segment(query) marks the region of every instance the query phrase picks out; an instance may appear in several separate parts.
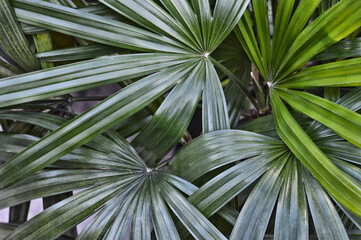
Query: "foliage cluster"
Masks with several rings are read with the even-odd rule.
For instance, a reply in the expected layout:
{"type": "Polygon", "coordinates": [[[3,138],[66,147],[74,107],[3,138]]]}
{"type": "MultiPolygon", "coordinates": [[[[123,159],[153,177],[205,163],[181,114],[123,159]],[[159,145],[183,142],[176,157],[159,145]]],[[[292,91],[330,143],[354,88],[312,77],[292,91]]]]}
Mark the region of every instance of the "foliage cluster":
{"type": "Polygon", "coordinates": [[[8,240],[43,239],[212,239],[361,239],[361,114],[361,0],[355,0],[130,0],[104,0],[88,2],[81,0],[0,0],[0,125],[0,208],[10,207],[9,223],[0,223],[0,236],[8,240]],[[111,84],[119,84],[122,88],[112,96],[75,98],[73,93],[111,84]],[[202,113],[201,136],[193,136],[187,131],[196,110],[202,113]],[[29,200],[42,198],[45,210],[28,221],[29,200]],[[98,101],[97,105],[78,115],[73,112],[72,104],[79,101],[98,101]],[[74,227],[93,214],[96,215],[78,235],[74,227]]]}

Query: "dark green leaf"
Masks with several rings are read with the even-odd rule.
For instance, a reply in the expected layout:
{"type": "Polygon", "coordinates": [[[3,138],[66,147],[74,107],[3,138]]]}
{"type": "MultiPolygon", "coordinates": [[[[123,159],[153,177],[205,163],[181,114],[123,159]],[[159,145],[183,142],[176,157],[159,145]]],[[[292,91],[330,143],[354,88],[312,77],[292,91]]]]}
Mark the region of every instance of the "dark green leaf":
{"type": "Polygon", "coordinates": [[[205,134],[193,140],[179,151],[176,154],[171,160],[170,170],[174,174],[191,182],[202,176],[204,174],[212,170],[232,162],[259,155],[274,149],[282,149],[284,145],[277,140],[272,138],[249,132],[234,130],[222,130],[205,134]]]}

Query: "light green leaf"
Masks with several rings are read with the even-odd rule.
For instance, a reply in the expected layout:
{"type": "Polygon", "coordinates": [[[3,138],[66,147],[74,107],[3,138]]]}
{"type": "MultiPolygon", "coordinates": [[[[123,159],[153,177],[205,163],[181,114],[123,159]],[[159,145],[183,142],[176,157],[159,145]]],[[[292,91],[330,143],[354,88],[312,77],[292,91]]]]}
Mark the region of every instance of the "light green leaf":
{"type": "Polygon", "coordinates": [[[361,216],[361,187],[332,163],[326,156],[315,144],[298,124],[289,112],[277,94],[278,90],[273,89],[271,92],[271,97],[272,107],[274,114],[277,131],[282,139],[299,160],[300,160],[322,185],[326,190],[333,197],[349,210],[357,215],[361,216]]]}
{"type": "MultiPolygon", "coordinates": [[[[42,52],[49,51],[53,49],[52,39],[50,34],[48,33],[38,33],[40,34],[32,35],[33,39],[37,52],[42,52]]],[[[41,65],[43,69],[54,67],[54,64],[52,63],[45,62],[41,61],[41,65]]]]}
{"type": "MultiPolygon", "coordinates": [[[[281,0],[278,2],[277,9],[273,4],[272,9],[272,13],[277,13],[272,17],[275,19],[274,24],[274,28],[272,42],[272,47],[271,51],[272,55],[272,65],[275,65],[275,61],[278,56],[277,54],[280,54],[280,47],[282,47],[282,42],[284,41],[284,37],[288,28],[292,14],[295,2],[295,0],[281,0]]],[[[304,11],[304,14],[310,13],[312,11],[304,11]]],[[[299,4],[306,4],[304,3],[308,1],[301,1],[303,2],[299,4]]],[[[316,2],[317,4],[317,1],[313,1],[316,2]]]]}
{"type": "Polygon", "coordinates": [[[314,56],[321,51],[334,43],[339,41],[354,31],[361,26],[361,1],[355,0],[342,0],[331,8],[306,27],[300,35],[295,40],[289,50],[287,48],[287,55],[283,58],[279,68],[275,76],[275,81],[280,80],[286,76],[297,70],[310,60],[314,56]]]}
{"type": "MultiPolygon", "coordinates": [[[[281,63],[284,59],[290,49],[291,46],[294,42],[300,35],[301,31],[303,30],[312,14],[315,10],[319,4],[321,0],[306,0],[300,2],[297,7],[295,12],[292,7],[293,5],[292,3],[286,7],[279,10],[277,8],[277,14],[285,16],[287,19],[287,15],[294,11],[292,17],[289,21],[279,22],[275,22],[275,31],[278,27],[282,27],[282,32],[277,32],[281,37],[275,41],[277,39],[273,39],[272,43],[275,47],[273,53],[273,65],[274,71],[278,70],[281,63]]],[[[293,1],[286,0],[287,4],[293,1]]]]}
{"type": "Polygon", "coordinates": [[[347,140],[359,147],[361,147],[361,115],[354,112],[337,104],[314,95],[309,93],[290,90],[284,90],[278,89],[277,92],[280,96],[282,98],[296,110],[301,112],[305,114],[328,127],[347,140]]]}
{"type": "MultiPolygon", "coordinates": [[[[252,5],[254,12],[254,17],[255,19],[258,36],[258,40],[261,53],[263,62],[265,66],[270,66],[271,43],[269,24],[268,9],[268,1],[266,0],[252,0],[252,5]]],[[[266,78],[267,79],[270,74],[269,71],[271,70],[266,68],[265,70],[266,78]]]]}
{"type": "Polygon", "coordinates": [[[340,87],[357,86],[361,86],[361,58],[354,59],[319,65],[305,69],[291,76],[286,78],[278,83],[277,86],[281,87],[302,89],[314,87],[340,87]]]}
{"type": "Polygon", "coordinates": [[[246,11],[243,16],[239,22],[237,27],[235,28],[235,32],[243,48],[251,61],[255,66],[260,73],[266,80],[270,81],[266,72],[266,66],[261,55],[260,49],[259,49],[256,37],[252,27],[252,21],[249,12],[246,11]]]}

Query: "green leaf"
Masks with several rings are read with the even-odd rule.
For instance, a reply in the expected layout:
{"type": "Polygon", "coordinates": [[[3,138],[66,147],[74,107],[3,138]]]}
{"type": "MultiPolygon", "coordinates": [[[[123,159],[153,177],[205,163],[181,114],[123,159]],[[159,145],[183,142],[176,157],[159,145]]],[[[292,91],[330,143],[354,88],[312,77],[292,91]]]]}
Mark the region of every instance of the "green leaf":
{"type": "Polygon", "coordinates": [[[226,239],[218,229],[214,227],[212,223],[204,216],[200,213],[198,209],[191,204],[186,198],[170,185],[165,182],[159,182],[161,192],[167,203],[172,210],[186,227],[193,236],[197,239],[226,239]]]}
{"type": "MultiPolygon", "coordinates": [[[[119,20],[124,20],[123,17],[116,13],[106,6],[102,5],[93,5],[91,6],[83,7],[77,9],[88,13],[91,13],[108,18],[109,19],[119,20]]],[[[49,32],[49,30],[31,25],[23,23],[20,24],[24,33],[29,35],[47,32],[49,32]]],[[[55,2],[58,0],[53,0],[49,2],[55,3],[59,5],[66,6],[63,4],[55,2]]]]}
{"type": "Polygon", "coordinates": [[[318,238],[322,240],[331,239],[348,239],[347,233],[339,216],[335,208],[333,203],[325,191],[324,191],[319,183],[307,170],[303,169],[302,173],[303,180],[305,183],[305,188],[312,218],[315,226],[318,238]]]}
{"type": "Polygon", "coordinates": [[[281,150],[275,150],[246,160],[228,169],[209,181],[196,191],[189,197],[189,201],[193,204],[207,217],[211,216],[251,184],[255,181],[267,170],[268,170],[274,161],[279,158],[285,158],[281,155],[285,152],[281,150]]]}
{"type": "MultiPolygon", "coordinates": [[[[337,101],[337,104],[346,108],[347,108],[352,111],[359,111],[361,108],[361,87],[357,87],[352,89],[352,90],[337,101]]],[[[314,121],[306,130],[306,132],[311,135],[310,136],[313,140],[317,140],[324,138],[340,138],[338,135],[324,125],[318,122],[314,121]]]]}
{"type": "Polygon", "coordinates": [[[338,204],[338,205],[347,216],[350,220],[351,218],[352,223],[356,225],[360,230],[361,228],[361,218],[355,215],[346,209],[341,206],[343,205],[338,204]]]}
{"type": "MultiPolygon", "coordinates": [[[[272,43],[272,47],[271,51],[272,55],[272,64],[275,65],[275,61],[278,56],[277,54],[281,54],[280,53],[281,50],[278,48],[282,47],[282,42],[284,41],[284,37],[288,28],[292,14],[295,2],[295,0],[281,0],[278,2],[277,9],[276,9],[273,6],[272,9],[273,14],[276,11],[276,14],[274,15],[273,16],[275,20],[274,23],[274,27],[272,43]]],[[[304,11],[304,14],[310,13],[312,11],[304,11]]],[[[299,4],[305,4],[306,1],[301,1],[303,2],[299,4]]],[[[316,2],[318,1],[313,1],[316,2]]]]}
{"type": "Polygon", "coordinates": [[[284,169],[286,162],[290,160],[289,155],[280,159],[270,167],[266,174],[262,177],[247,199],[239,215],[231,234],[230,239],[251,239],[260,240],[264,238],[264,235],[276,201],[284,179],[284,171],[288,171],[290,164],[287,164],[286,169],[284,169]]]}
{"type": "Polygon", "coordinates": [[[114,20],[103,17],[90,13],[37,0],[12,0],[11,4],[15,9],[16,15],[19,21],[44,28],[93,41],[107,45],[135,50],[145,50],[178,53],[187,53],[186,47],[178,42],[166,37],[114,20]]]}
{"type": "Polygon", "coordinates": [[[170,88],[190,70],[188,65],[184,65],[179,67],[171,68],[162,72],[148,76],[113,95],[97,105],[67,123],[60,128],[43,138],[39,141],[10,160],[0,167],[0,173],[2,176],[0,183],[1,186],[9,186],[21,180],[54,162],[61,157],[91,140],[146,106],[170,88]]]}
{"type": "Polygon", "coordinates": [[[358,57],[361,56],[361,38],[356,38],[354,39],[349,39],[343,40],[327,48],[323,51],[314,57],[313,56],[312,61],[324,61],[342,58],[358,57]]]}
{"type": "Polygon", "coordinates": [[[24,70],[22,71],[28,71],[28,72],[40,69],[40,65],[38,61],[35,57],[33,53],[30,49],[29,44],[18,23],[12,8],[7,0],[1,0],[0,3],[1,6],[0,11],[0,26],[1,24],[0,33],[0,50],[5,54],[0,54],[7,59],[13,60],[19,66],[24,70]]]}
{"type": "MultiPolygon", "coordinates": [[[[14,75],[19,74],[23,72],[23,70],[22,70],[13,63],[14,64],[11,64],[7,61],[4,59],[0,59],[0,78],[3,77],[8,77],[14,75]]],[[[1,53],[1,49],[0,48],[0,55],[2,56],[5,54],[1,53]]]]}
{"type": "Polygon", "coordinates": [[[235,28],[235,32],[243,48],[251,61],[255,66],[260,73],[266,80],[270,81],[266,72],[266,67],[260,52],[255,34],[252,27],[252,21],[249,12],[246,11],[243,16],[239,22],[237,27],[235,28]]]}
{"type": "Polygon", "coordinates": [[[309,93],[290,90],[284,90],[278,89],[277,92],[280,96],[282,98],[296,110],[301,112],[305,114],[328,127],[347,140],[359,147],[361,147],[361,115],[330,101],[324,99],[316,96],[309,93]]]}
{"type": "Polygon", "coordinates": [[[230,128],[230,123],[227,108],[226,102],[223,90],[217,73],[211,61],[207,60],[205,62],[205,79],[203,89],[204,87],[202,102],[202,132],[205,133],[213,131],[221,130],[230,128]]]}
{"type": "Polygon", "coordinates": [[[103,183],[116,178],[120,180],[123,175],[129,175],[129,171],[103,170],[75,170],[77,169],[72,170],[48,170],[42,171],[34,175],[12,187],[0,190],[0,209],[7,207],[16,205],[33,199],[50,196],[61,193],[78,189],[80,189],[103,183]]]}
{"type": "MultiPolygon", "coordinates": [[[[161,0],[162,3],[173,16],[176,19],[184,26],[187,27],[189,33],[190,32],[202,52],[203,52],[207,51],[206,46],[202,45],[202,41],[204,44],[203,34],[202,36],[201,27],[197,16],[191,7],[190,3],[188,1],[184,0],[161,0]]],[[[210,9],[205,8],[205,12],[206,11],[210,9]]],[[[204,3],[202,7],[204,7],[204,3]]],[[[201,14],[201,18],[203,14],[201,14]]]]}
{"type": "Polygon", "coordinates": [[[200,20],[201,27],[203,40],[203,49],[206,50],[210,50],[210,45],[209,47],[211,37],[212,25],[212,14],[211,7],[209,1],[210,0],[192,0],[193,10],[197,13],[198,17],[200,20]]]}
{"type": "Polygon", "coordinates": [[[342,106],[351,110],[352,111],[359,111],[361,108],[361,87],[357,87],[353,89],[339,100],[337,103],[342,106]]]}
{"type": "MultiPolygon", "coordinates": [[[[268,8],[268,1],[266,0],[252,0],[252,5],[254,13],[254,16],[256,24],[258,36],[258,40],[261,53],[263,61],[265,65],[266,66],[270,66],[270,62],[271,46],[270,31],[269,27],[268,8]]],[[[270,69],[265,69],[266,79],[268,79],[270,69]]]]}
{"type": "MultiPolygon", "coordinates": [[[[274,46],[273,57],[273,70],[275,71],[279,70],[280,64],[284,59],[291,47],[294,42],[302,34],[300,34],[306,25],[309,19],[319,4],[321,0],[306,0],[300,2],[297,7],[295,11],[293,9],[293,4],[292,3],[286,7],[280,8],[280,10],[277,9],[277,14],[281,15],[285,17],[282,22],[275,22],[275,31],[278,27],[282,28],[281,32],[275,32],[275,34],[280,35],[280,39],[274,38],[272,42],[274,46]],[[294,12],[292,16],[291,20],[287,21],[287,15],[294,12]]],[[[288,4],[293,1],[286,1],[288,4]]],[[[275,72],[272,73],[275,74],[275,72]]]]}
{"type": "MultiPolygon", "coordinates": [[[[244,51],[235,34],[231,33],[222,43],[211,56],[214,56],[210,58],[215,67],[222,71],[226,75],[232,80],[228,82],[224,89],[228,110],[230,120],[230,124],[231,128],[235,128],[238,124],[242,113],[246,106],[246,95],[254,105],[253,97],[248,91],[249,81],[251,77],[250,73],[251,71],[251,62],[244,51]],[[214,59],[221,59],[222,64],[218,61],[214,59]]],[[[255,106],[257,107],[257,103],[255,106]]]]}
{"type": "Polygon", "coordinates": [[[209,51],[211,52],[225,39],[238,23],[242,16],[250,1],[251,0],[218,0],[215,6],[213,16],[213,25],[210,43],[209,44],[209,51]]]}
{"type": "Polygon", "coordinates": [[[139,0],[130,1],[122,0],[101,0],[101,2],[109,7],[125,16],[131,20],[143,26],[156,33],[174,38],[186,45],[188,47],[184,47],[187,51],[191,51],[200,52],[200,49],[195,40],[189,33],[185,27],[173,18],[164,10],[154,2],[145,1],[139,0]]]}
{"type": "MultiPolygon", "coordinates": [[[[64,168],[99,169],[116,169],[124,166],[124,157],[120,162],[121,156],[118,154],[100,151],[99,149],[95,150],[89,148],[81,147],[64,156],[57,161],[53,163],[50,167],[64,168]]],[[[0,133],[0,141],[3,143],[0,150],[0,161],[4,162],[8,160],[16,154],[24,150],[29,146],[39,140],[39,138],[33,136],[22,134],[18,134],[0,133]]],[[[129,160],[126,162],[126,166],[134,168],[139,169],[139,165],[135,165],[134,162],[131,167],[129,160]]]]}
{"type": "MultiPolygon", "coordinates": [[[[49,33],[40,33],[32,36],[34,41],[34,42],[37,52],[43,52],[52,50],[53,48],[51,36],[49,33]]],[[[43,69],[54,67],[54,64],[41,61],[41,65],[43,69]]]]}
{"type": "Polygon", "coordinates": [[[361,231],[357,230],[353,230],[348,232],[350,239],[351,240],[358,240],[361,236],[361,231]]]}
{"type": "Polygon", "coordinates": [[[361,187],[332,163],[326,156],[315,144],[298,124],[289,112],[277,94],[278,90],[273,89],[271,92],[271,99],[277,130],[281,138],[295,155],[307,168],[323,186],[327,192],[349,210],[357,215],[361,216],[361,187]]]}
{"type": "Polygon", "coordinates": [[[68,119],[62,118],[54,115],[42,113],[34,112],[27,112],[7,111],[3,111],[1,112],[0,113],[0,119],[5,119],[23,122],[39,126],[43,128],[51,130],[55,130],[59,127],[64,124],[68,121],[68,119]]]}
{"type": "Polygon", "coordinates": [[[361,58],[354,59],[319,65],[305,69],[291,76],[286,78],[278,83],[277,86],[281,87],[290,88],[295,88],[302,89],[314,87],[336,87],[361,86],[361,58]]]}
{"type": "MultiPolygon", "coordinates": [[[[218,61],[211,57],[209,57],[209,58],[213,64],[223,72],[233,81],[237,84],[242,91],[248,98],[256,108],[258,108],[258,104],[255,100],[246,86],[245,82],[243,81],[235,75],[218,61]]],[[[247,67],[248,63],[245,67],[245,71],[246,71],[244,74],[246,74],[246,75],[251,72],[247,72],[247,67]]],[[[250,77],[249,75],[248,77],[250,77]]],[[[246,82],[248,82],[247,80],[246,82]]]]}
{"type": "Polygon", "coordinates": [[[160,70],[166,67],[177,65],[185,61],[187,57],[176,55],[152,54],[133,54],[97,59],[44,70],[38,72],[25,74],[8,78],[0,79],[0,107],[2,107],[46,98],[96,87],[113,83],[128,79],[146,75],[160,70]]]}
{"type": "Polygon", "coordinates": [[[134,213],[137,206],[138,200],[143,197],[140,192],[144,189],[144,178],[136,184],[135,183],[133,188],[129,194],[125,197],[117,215],[112,225],[107,232],[104,239],[126,239],[128,232],[127,232],[130,227],[132,223],[134,213]]]}
{"type": "Polygon", "coordinates": [[[120,208],[123,206],[124,198],[129,195],[131,188],[128,188],[127,190],[116,196],[115,196],[109,200],[98,214],[94,218],[91,222],[89,222],[81,232],[78,237],[79,240],[95,240],[103,238],[106,233],[111,226],[118,213],[120,208]]]}
{"type": "Polygon", "coordinates": [[[199,189],[198,187],[187,181],[175,175],[168,173],[164,172],[161,172],[159,173],[158,174],[163,177],[162,178],[170,184],[189,196],[199,189]]]}
{"type": "Polygon", "coordinates": [[[282,58],[282,62],[275,76],[275,81],[280,80],[303,66],[314,56],[321,51],[334,43],[339,41],[354,31],[361,26],[361,2],[357,0],[342,0],[331,8],[306,27],[304,31],[297,37],[288,51],[286,56],[282,58]]]}
{"type": "Polygon", "coordinates": [[[106,183],[84,191],[66,199],[45,210],[40,214],[36,216],[29,221],[23,224],[12,233],[7,239],[13,240],[42,239],[54,239],[89,216],[113,196],[121,191],[130,184],[130,182],[135,180],[138,176],[135,176],[124,181],[116,180],[106,183]]]}
{"type": "Polygon", "coordinates": [[[146,110],[141,110],[135,114],[113,128],[118,133],[125,138],[127,138],[137,133],[149,122],[152,117],[146,110]]]}
{"type": "Polygon", "coordinates": [[[150,240],[151,236],[150,205],[149,183],[150,182],[148,182],[143,185],[143,190],[140,194],[138,202],[136,204],[136,208],[135,212],[133,216],[132,230],[131,231],[132,235],[132,239],[139,239],[150,240]]]}
{"type": "Polygon", "coordinates": [[[4,239],[13,232],[13,231],[17,226],[18,225],[6,223],[0,223],[0,238],[4,239]]]}
{"type": "Polygon", "coordinates": [[[250,132],[235,130],[222,130],[201,135],[201,136],[193,140],[176,153],[176,155],[172,157],[170,167],[172,173],[188,181],[192,182],[206,173],[229,163],[259,155],[274,149],[282,149],[284,145],[279,141],[275,139],[250,132]]]}
{"type": "Polygon", "coordinates": [[[341,160],[335,158],[331,158],[331,159],[335,164],[337,166],[343,171],[353,178],[356,181],[360,183],[361,183],[361,171],[360,167],[354,165],[341,160]]]}
{"type": "MultiPolygon", "coordinates": [[[[107,158],[110,160],[114,160],[114,157],[119,160],[124,161],[128,164],[132,164],[138,166],[144,166],[144,161],[140,159],[138,155],[128,142],[120,136],[116,132],[109,130],[106,135],[100,135],[85,145],[96,150],[103,152],[103,158],[107,158]],[[112,157],[109,157],[109,154],[115,155],[112,157]]],[[[15,120],[16,121],[29,123],[47,129],[51,130],[55,130],[60,127],[64,124],[70,120],[53,115],[35,112],[0,112],[0,118],[7,119],[15,120]]],[[[13,146],[2,150],[17,153],[21,150],[14,151],[19,142],[12,142],[5,138],[4,142],[13,146]]],[[[89,150],[85,150],[78,152],[76,149],[73,154],[85,155],[87,157],[97,158],[95,153],[89,150]]],[[[27,143],[21,146],[29,146],[32,142],[27,143]]],[[[9,138],[13,137],[17,137],[9,134],[9,138]]],[[[34,141],[39,139],[33,138],[34,141]]],[[[18,139],[22,137],[19,135],[18,139]]],[[[88,159],[88,161],[95,162],[88,159]]],[[[24,137],[28,139],[28,136],[24,137]]],[[[102,161],[99,158],[98,161],[102,161]]]]}
{"type": "Polygon", "coordinates": [[[237,127],[245,104],[246,98],[242,91],[241,90],[235,82],[231,81],[232,82],[229,82],[225,88],[224,92],[227,104],[229,118],[230,120],[230,127],[233,128],[237,127]]]}
{"type": "Polygon", "coordinates": [[[50,32],[49,30],[39,27],[38,27],[31,25],[23,23],[20,23],[20,25],[24,34],[29,35],[37,34],[42,33],[46,33],[50,32]]]}
{"type": "Polygon", "coordinates": [[[300,165],[298,161],[294,156],[290,160],[291,164],[290,169],[286,172],[278,201],[277,208],[275,223],[275,229],[274,231],[275,239],[308,239],[309,230],[307,201],[302,179],[301,176],[302,173],[300,169],[300,165]]]}
{"type": "Polygon", "coordinates": [[[332,141],[334,142],[328,141],[318,141],[317,143],[319,147],[323,150],[326,155],[331,157],[335,157],[344,161],[346,161],[360,165],[361,165],[361,149],[347,142],[343,141],[332,141]]]}
{"type": "Polygon", "coordinates": [[[117,53],[121,51],[121,49],[100,44],[94,44],[86,46],[80,46],[72,48],[61,49],[37,53],[35,56],[44,62],[56,62],[69,61],[89,59],[106,55],[111,54],[117,53]]]}
{"type": "Polygon", "coordinates": [[[155,183],[155,179],[150,182],[150,192],[151,206],[152,220],[156,237],[159,239],[169,239],[180,240],[180,237],[174,223],[163,198],[160,192],[161,191],[159,185],[155,183]]]}
{"type": "Polygon", "coordinates": [[[324,98],[333,102],[336,102],[340,97],[340,88],[338,87],[325,87],[324,90],[324,98]]]}
{"type": "Polygon", "coordinates": [[[160,160],[177,144],[184,134],[190,122],[199,100],[201,94],[203,82],[205,77],[204,63],[202,60],[186,78],[181,80],[179,84],[171,91],[167,97],[148,124],[142,129],[132,142],[132,146],[136,149],[138,153],[147,164],[148,166],[152,166],[156,162],[160,160]]]}
{"type": "MultiPolygon", "coordinates": [[[[195,204],[195,199],[191,195],[195,193],[199,188],[191,183],[187,181],[172,174],[170,174],[162,172],[160,174],[164,180],[184,193],[189,196],[188,199],[194,206],[195,204]]],[[[229,206],[226,205],[217,212],[217,214],[232,225],[234,225],[236,221],[238,214],[238,212],[229,206]]],[[[195,206],[204,214],[207,217],[199,206],[195,206]]]]}

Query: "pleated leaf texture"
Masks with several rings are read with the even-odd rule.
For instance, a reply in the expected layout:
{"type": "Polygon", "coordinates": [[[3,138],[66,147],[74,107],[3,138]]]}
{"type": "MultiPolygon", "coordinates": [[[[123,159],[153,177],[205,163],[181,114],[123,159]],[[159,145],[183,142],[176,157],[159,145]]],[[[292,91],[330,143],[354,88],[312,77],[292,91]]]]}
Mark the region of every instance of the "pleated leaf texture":
{"type": "Polygon", "coordinates": [[[135,239],[206,239],[290,239],[361,239],[361,1],[357,0],[113,0],[88,1],[84,0],[0,0],[0,159],[0,208],[9,208],[9,223],[0,223],[0,237],[7,240],[72,239],[96,240],[135,239]],[[30,201],[41,198],[45,210],[28,220],[30,201]],[[96,102],[87,111],[74,113],[74,105],[89,101],[96,102]],[[101,87],[107,87],[116,93],[109,95],[89,95],[100,91],[101,87]],[[88,95],[79,97],[85,90],[88,95]]]}

